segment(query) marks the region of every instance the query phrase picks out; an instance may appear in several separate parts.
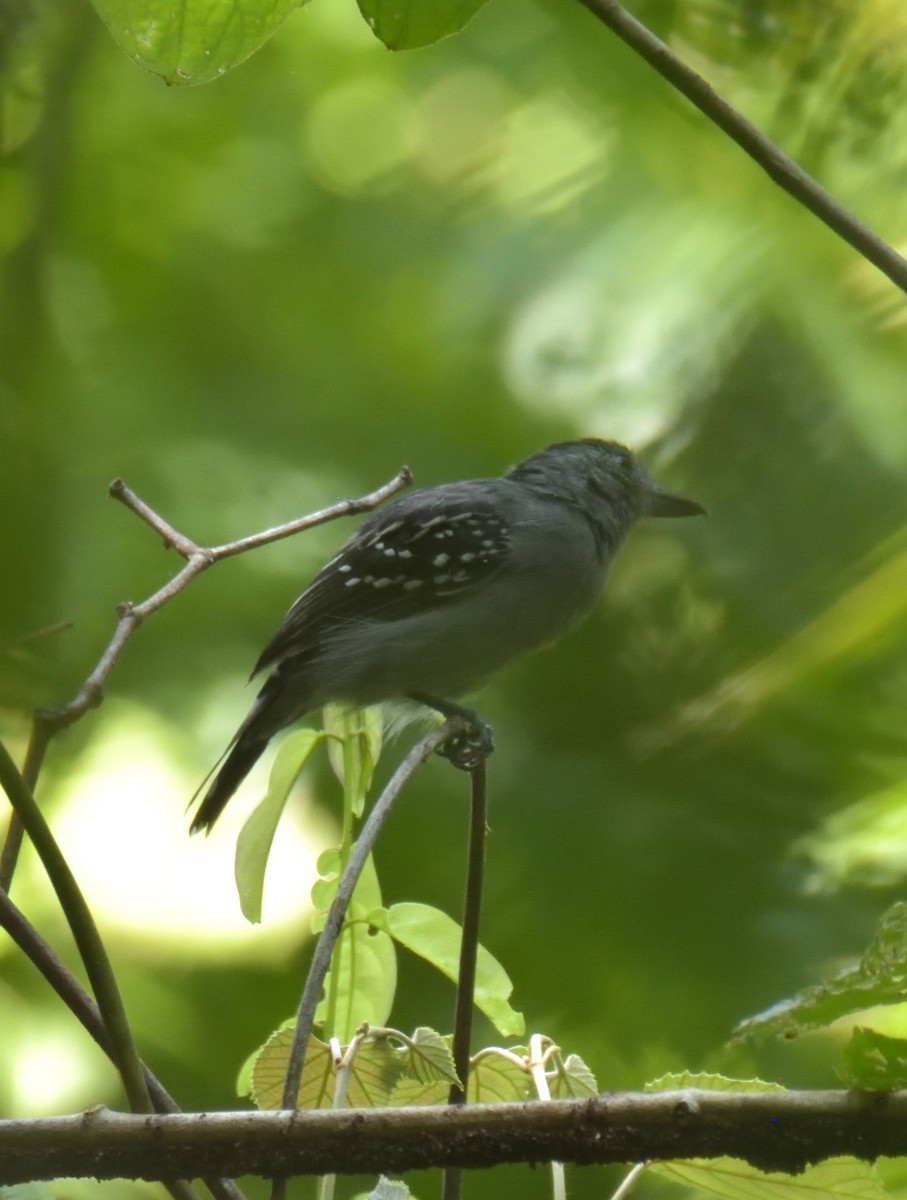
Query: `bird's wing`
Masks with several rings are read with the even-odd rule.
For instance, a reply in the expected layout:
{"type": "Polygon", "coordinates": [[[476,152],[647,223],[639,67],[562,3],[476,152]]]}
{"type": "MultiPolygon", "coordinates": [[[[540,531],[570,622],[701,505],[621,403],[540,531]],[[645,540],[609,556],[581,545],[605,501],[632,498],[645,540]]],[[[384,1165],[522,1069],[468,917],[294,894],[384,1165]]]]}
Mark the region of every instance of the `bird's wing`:
{"type": "Polygon", "coordinates": [[[457,496],[449,486],[435,504],[426,499],[430,490],[423,491],[419,503],[411,505],[417,494],[404,497],[366,521],[335,557],[327,563],[293,605],[258,660],[253,673],[313,648],[324,634],[342,624],[363,620],[392,622],[447,603],[488,580],[506,561],[510,547],[510,531],[500,505],[466,494],[457,496]]]}

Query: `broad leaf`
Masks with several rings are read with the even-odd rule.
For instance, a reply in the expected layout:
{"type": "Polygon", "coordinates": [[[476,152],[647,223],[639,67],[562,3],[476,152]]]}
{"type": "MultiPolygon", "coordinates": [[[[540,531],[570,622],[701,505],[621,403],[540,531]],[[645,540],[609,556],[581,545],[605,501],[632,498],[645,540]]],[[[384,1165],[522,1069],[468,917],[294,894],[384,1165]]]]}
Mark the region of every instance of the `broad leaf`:
{"type": "Polygon", "coordinates": [[[888,1200],[888,1195],[873,1166],[851,1158],[833,1159],[807,1168],[798,1175],[762,1172],[739,1159],[718,1158],[709,1160],[668,1161],[653,1164],[647,1169],[669,1180],[732,1200],[829,1200],[832,1196],[845,1200],[888,1200]]]}
{"type": "Polygon", "coordinates": [[[381,708],[376,706],[360,710],[343,704],[328,704],[323,711],[324,731],[328,736],[328,755],[333,770],[343,787],[354,816],[361,817],[364,810],[364,803],[381,749],[383,736],[383,722],[381,708]]]}
{"type": "MultiPolygon", "coordinates": [[[[373,914],[376,926],[384,929],[398,942],[433,965],[450,979],[457,981],[461,936],[460,926],[443,912],[428,905],[409,902],[397,904],[380,914],[373,914]]],[[[508,1001],[514,987],[503,967],[480,945],[477,958],[475,1004],[493,1023],[503,1036],[519,1036],[525,1031],[523,1015],[513,1010],[508,1001]]]]}
{"type": "Polygon", "coordinates": [[[599,1090],[596,1080],[592,1072],[582,1059],[577,1054],[572,1054],[562,1061],[559,1056],[555,1058],[555,1069],[548,1079],[549,1090],[552,1099],[572,1099],[583,1098],[597,1095],[599,1090]]]}
{"type": "Polygon", "coordinates": [[[484,5],[487,0],[358,0],[360,11],[375,35],[391,50],[413,49],[429,45],[460,31],[484,5]]]}
{"type": "Polygon", "coordinates": [[[253,811],[243,826],[236,843],[234,866],[234,876],[242,912],[248,921],[255,923],[261,922],[262,900],[266,867],[276,829],[292,788],[314,748],[323,737],[320,732],[305,728],[288,736],[282,743],[273,764],[265,797],[253,811]]]}
{"type": "Polygon", "coordinates": [[[448,1040],[430,1028],[418,1027],[413,1035],[410,1045],[404,1047],[402,1051],[402,1069],[404,1077],[423,1083],[436,1082],[459,1083],[448,1040]]]}
{"type": "Polygon", "coordinates": [[[302,0],[195,0],[181,0],[178,5],[160,0],[92,0],[95,8],[115,40],[130,58],[171,85],[201,84],[217,78],[246,59],[264,44],[302,0]]]}
{"type": "MultiPolygon", "coordinates": [[[[351,1077],[346,1102],[349,1107],[388,1106],[400,1071],[400,1058],[386,1038],[365,1038],[357,1048],[351,1070],[351,1077]]],[[[283,1027],[274,1033],[260,1050],[252,1068],[252,1096],[259,1108],[277,1108],[281,1104],[284,1081],[293,1034],[293,1027],[283,1027]]],[[[329,1046],[318,1038],[311,1037],[309,1041],[297,1101],[299,1108],[329,1108],[333,1104],[336,1074],[329,1046]]]]}
{"type": "Polygon", "coordinates": [[[391,938],[360,921],[344,926],[334,951],[331,968],[325,981],[324,995],[316,1011],[315,1020],[325,1036],[337,1037],[345,1045],[364,1022],[373,1027],[384,1025],[390,1013],[396,989],[397,975],[396,951],[391,938]]]}
{"type": "Polygon", "coordinates": [[[774,1036],[792,1036],[805,1031],[826,1026],[842,1016],[877,1005],[897,1003],[907,998],[907,904],[898,902],[883,916],[874,940],[867,949],[859,965],[844,971],[825,983],[809,988],[740,1024],[734,1032],[734,1040],[755,1039],[762,1040],[774,1036]]]}

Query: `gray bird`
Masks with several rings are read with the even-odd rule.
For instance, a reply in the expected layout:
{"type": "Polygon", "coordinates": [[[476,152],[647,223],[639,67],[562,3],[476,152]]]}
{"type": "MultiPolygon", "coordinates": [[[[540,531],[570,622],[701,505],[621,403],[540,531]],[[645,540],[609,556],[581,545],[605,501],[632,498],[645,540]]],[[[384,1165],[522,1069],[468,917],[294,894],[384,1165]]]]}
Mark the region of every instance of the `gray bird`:
{"type": "Polygon", "coordinates": [[[331,700],[362,706],[393,699],[412,699],[445,714],[464,713],[476,722],[479,753],[490,751],[488,727],[452,700],[472,691],[513,659],[559,638],[590,610],[603,587],[610,562],[633,523],[641,516],[681,517],[704,513],[699,503],[668,493],[655,484],[630,450],[614,442],[588,439],[551,445],[512,468],[503,478],[470,480],[414,490],[401,495],[370,516],[297,598],[251,672],[272,668],[193,819],[190,831],[209,830],[276,732],[331,700]]]}

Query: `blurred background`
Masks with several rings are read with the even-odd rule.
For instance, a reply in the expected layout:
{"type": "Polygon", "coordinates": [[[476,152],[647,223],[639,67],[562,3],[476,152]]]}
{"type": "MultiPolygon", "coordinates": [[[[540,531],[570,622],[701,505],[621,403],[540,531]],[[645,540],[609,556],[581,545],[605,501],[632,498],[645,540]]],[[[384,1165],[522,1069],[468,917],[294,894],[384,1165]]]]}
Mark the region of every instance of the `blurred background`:
{"type": "MultiPolygon", "coordinates": [[[[622,551],[597,612],[562,644],[508,671],[477,702],[496,730],[483,940],[510,972],[527,1025],[587,1059],[603,1089],[633,1088],[668,1070],[720,1069],[801,1086],[835,1086],[832,1033],[747,1053],[722,1050],[734,1023],[853,960],[907,873],[907,411],[905,297],[788,197],[581,8],[547,0],[493,0],[461,35],[408,55],[386,52],[347,0],[321,0],[295,13],[257,56],[208,87],[169,89],[126,59],[86,4],[0,5],[2,151],[0,187],[0,733],[21,760],[31,708],[71,697],[111,635],[118,601],[142,599],[171,577],[179,561],[105,490],[120,475],[175,526],[206,545],[224,542],[378,486],[407,462],[421,485],[498,472],[550,441],[597,434],[632,444],[662,483],[705,504],[707,519],[640,525],[622,551]]],[[[218,565],[137,633],[109,681],[104,706],[54,742],[38,792],[108,940],[142,1053],[186,1109],[231,1107],[240,1063],[295,1007],[309,948],[308,896],[318,850],[335,840],[339,798],[323,760],[311,764],[278,839],[260,927],[242,920],[231,879],[234,836],[265,787],[266,762],[207,841],[186,837],[185,804],[250,705],[249,668],[303,584],[353,527],[347,520],[218,565]]],[[[907,12],[885,0],[647,1],[635,11],[889,242],[907,239],[907,12]]],[[[0,1114],[22,1117],[122,1102],[114,1075],[33,970],[0,940],[0,1114]]],[[[459,916],[467,813],[466,781],[440,760],[427,765],[395,812],[376,856],[387,902],[421,899],[459,916]]],[[[453,990],[424,964],[401,957],[396,1026],[450,1028],[453,990]]],[[[12,895],[70,962],[69,940],[32,856],[25,854],[12,895]]],[[[545,1196],[547,1175],[517,1167],[471,1178],[470,1196],[545,1196]]],[[[602,1196],[619,1172],[573,1171],[571,1196],[602,1196]]],[[[388,748],[378,775],[385,778],[407,743],[388,748]]],[[[415,1178],[417,1196],[437,1195],[436,1179],[415,1178]]],[[[480,1023],[477,1045],[499,1040],[480,1023]]],[[[65,1194],[104,1195],[89,1183],[65,1194]]]]}

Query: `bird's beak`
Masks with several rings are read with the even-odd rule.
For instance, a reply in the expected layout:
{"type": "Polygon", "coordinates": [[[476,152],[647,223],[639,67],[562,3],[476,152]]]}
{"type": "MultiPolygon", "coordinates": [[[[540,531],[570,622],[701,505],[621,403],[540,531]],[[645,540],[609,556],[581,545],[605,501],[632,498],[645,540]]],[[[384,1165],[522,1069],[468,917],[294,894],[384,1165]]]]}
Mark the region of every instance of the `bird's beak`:
{"type": "Polygon", "coordinates": [[[667,492],[655,486],[650,493],[645,515],[660,517],[684,517],[705,514],[705,508],[695,501],[667,492]]]}

